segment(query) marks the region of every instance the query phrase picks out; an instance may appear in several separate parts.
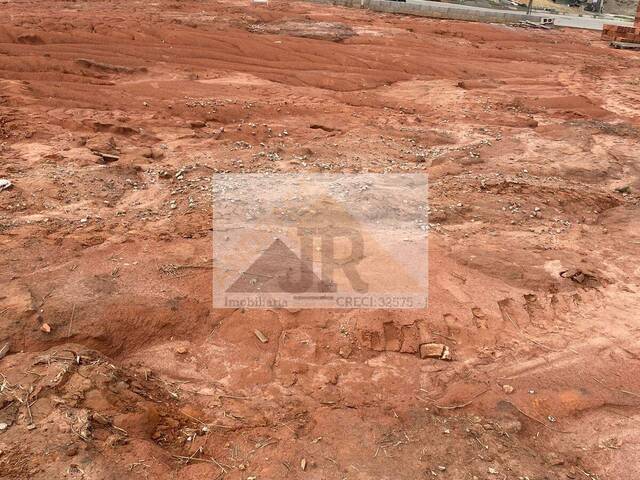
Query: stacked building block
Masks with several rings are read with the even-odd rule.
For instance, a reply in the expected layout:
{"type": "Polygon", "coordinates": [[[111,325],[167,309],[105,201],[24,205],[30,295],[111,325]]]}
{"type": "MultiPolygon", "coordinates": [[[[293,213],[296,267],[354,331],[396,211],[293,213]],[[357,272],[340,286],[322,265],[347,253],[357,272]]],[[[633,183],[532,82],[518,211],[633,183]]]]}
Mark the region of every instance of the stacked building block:
{"type": "Polygon", "coordinates": [[[632,27],[613,25],[603,25],[602,39],[614,42],[633,43],[640,43],[640,4],[639,2],[634,26],[632,27]]]}

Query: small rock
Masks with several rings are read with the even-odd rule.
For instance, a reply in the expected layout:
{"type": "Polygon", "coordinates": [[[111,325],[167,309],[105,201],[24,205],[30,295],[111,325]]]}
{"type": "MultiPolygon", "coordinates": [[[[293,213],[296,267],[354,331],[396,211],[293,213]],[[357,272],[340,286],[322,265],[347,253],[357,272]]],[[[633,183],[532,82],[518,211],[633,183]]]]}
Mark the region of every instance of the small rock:
{"type": "Polygon", "coordinates": [[[8,428],[8,424],[3,422],[4,423],[0,423],[0,431],[3,431],[7,429],[8,428]]]}
{"type": "Polygon", "coordinates": [[[206,122],[197,120],[195,121],[191,121],[190,124],[191,128],[202,128],[206,127],[206,122]]]}
{"type": "Polygon", "coordinates": [[[443,360],[447,361],[451,361],[452,359],[451,352],[448,346],[445,346],[441,356],[440,358],[443,360]]]}
{"type": "Polygon", "coordinates": [[[502,386],[504,393],[509,394],[513,393],[514,391],[514,387],[510,385],[506,384],[502,386]]]}
{"type": "Polygon", "coordinates": [[[49,324],[47,323],[43,323],[40,328],[40,330],[46,333],[50,333],[51,332],[51,328],[49,324]]]}
{"type": "Polygon", "coordinates": [[[187,348],[183,346],[180,346],[175,349],[176,353],[183,355],[188,353],[188,349],[187,348]]]}
{"type": "Polygon", "coordinates": [[[544,455],[544,459],[546,463],[552,466],[558,466],[564,464],[564,459],[561,458],[557,453],[553,452],[549,452],[544,455]]]}
{"type": "Polygon", "coordinates": [[[111,425],[111,422],[109,418],[98,413],[94,412],[92,415],[92,420],[96,423],[100,425],[107,426],[111,425]]]}
{"type": "Polygon", "coordinates": [[[155,160],[159,160],[164,159],[165,155],[164,151],[160,148],[153,146],[155,147],[151,147],[151,158],[155,160]]]}
{"type": "Polygon", "coordinates": [[[260,330],[256,329],[255,328],[254,333],[261,343],[267,343],[268,341],[268,339],[260,330]]]}
{"type": "Polygon", "coordinates": [[[101,162],[104,163],[110,163],[118,161],[121,158],[117,155],[94,150],[92,153],[97,156],[100,157],[101,162]]]}
{"type": "Polygon", "coordinates": [[[437,343],[428,343],[420,345],[420,357],[424,359],[425,358],[437,358],[445,360],[451,360],[451,353],[449,347],[443,344],[437,343]]]}
{"type": "Polygon", "coordinates": [[[420,354],[421,358],[440,358],[444,351],[444,344],[430,343],[432,344],[424,344],[420,345],[420,354]]]}
{"type": "Polygon", "coordinates": [[[304,457],[301,461],[300,465],[302,470],[304,471],[306,470],[307,462],[305,458],[304,457]]]}
{"type": "Polygon", "coordinates": [[[5,189],[10,189],[12,186],[12,182],[6,179],[0,179],[0,191],[7,190],[5,189]]]}
{"type": "Polygon", "coordinates": [[[345,359],[350,357],[352,353],[352,347],[349,345],[344,345],[340,347],[339,351],[339,355],[343,358],[345,358],[345,359]]]}
{"type": "Polygon", "coordinates": [[[70,444],[65,450],[65,454],[70,457],[71,457],[75,456],[78,452],[78,446],[74,444],[70,444]]]}
{"type": "Polygon", "coordinates": [[[495,475],[498,474],[498,471],[492,467],[489,467],[488,469],[488,473],[495,475]]]}
{"type": "Polygon", "coordinates": [[[519,433],[522,429],[522,423],[518,419],[509,416],[500,420],[498,423],[499,427],[506,433],[519,433]]]}
{"type": "Polygon", "coordinates": [[[560,272],[560,276],[564,278],[568,278],[576,282],[581,284],[585,281],[586,277],[585,273],[580,270],[574,269],[571,269],[560,272]]]}
{"type": "Polygon", "coordinates": [[[4,358],[8,353],[10,349],[10,343],[8,342],[1,346],[0,348],[0,359],[4,358]]]}

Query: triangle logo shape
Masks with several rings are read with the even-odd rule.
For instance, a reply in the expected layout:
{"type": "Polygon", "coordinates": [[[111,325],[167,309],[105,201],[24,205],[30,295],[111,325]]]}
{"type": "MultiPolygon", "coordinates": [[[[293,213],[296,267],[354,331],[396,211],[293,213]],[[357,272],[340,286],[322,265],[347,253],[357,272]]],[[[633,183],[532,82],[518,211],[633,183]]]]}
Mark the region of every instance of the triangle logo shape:
{"type": "Polygon", "coordinates": [[[281,240],[276,238],[268,248],[253,262],[249,268],[242,273],[226,291],[230,293],[300,293],[311,292],[320,293],[335,292],[335,286],[322,282],[313,271],[310,265],[304,262],[281,240]]]}

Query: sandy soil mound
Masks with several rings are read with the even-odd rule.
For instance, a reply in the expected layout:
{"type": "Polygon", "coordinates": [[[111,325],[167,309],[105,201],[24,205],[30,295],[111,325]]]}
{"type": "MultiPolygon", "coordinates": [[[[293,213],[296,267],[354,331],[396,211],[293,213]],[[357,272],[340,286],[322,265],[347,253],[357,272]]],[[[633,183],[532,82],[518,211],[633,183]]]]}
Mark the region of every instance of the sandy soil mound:
{"type": "Polygon", "coordinates": [[[288,21],[279,23],[267,24],[257,24],[249,26],[249,31],[259,33],[263,33],[276,34],[333,41],[338,42],[356,35],[352,28],[344,24],[332,22],[298,22],[288,21]]]}

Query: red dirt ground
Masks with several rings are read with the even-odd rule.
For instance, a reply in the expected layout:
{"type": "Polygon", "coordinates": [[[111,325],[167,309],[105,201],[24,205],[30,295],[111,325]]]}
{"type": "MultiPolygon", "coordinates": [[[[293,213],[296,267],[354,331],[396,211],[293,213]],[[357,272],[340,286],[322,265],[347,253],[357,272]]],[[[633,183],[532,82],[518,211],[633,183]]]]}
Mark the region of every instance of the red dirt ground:
{"type": "Polygon", "coordinates": [[[640,206],[640,54],[609,49],[597,32],[529,29],[396,16],[289,1],[275,1],[259,9],[238,1],[5,1],[0,3],[0,175],[14,184],[0,193],[0,347],[8,341],[11,349],[0,362],[0,478],[353,479],[635,479],[640,477],[640,316],[640,206]],[[221,172],[429,172],[430,182],[430,305],[427,311],[214,310],[211,306],[211,174],[221,172]],[[427,340],[447,343],[454,361],[420,359],[415,349],[427,340]],[[118,162],[102,164],[93,150],[120,155],[118,162]],[[264,345],[253,334],[257,327],[270,338],[264,345]]]}

